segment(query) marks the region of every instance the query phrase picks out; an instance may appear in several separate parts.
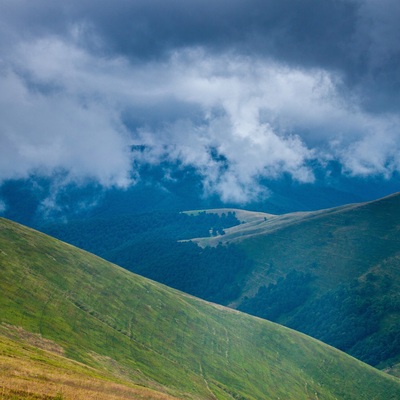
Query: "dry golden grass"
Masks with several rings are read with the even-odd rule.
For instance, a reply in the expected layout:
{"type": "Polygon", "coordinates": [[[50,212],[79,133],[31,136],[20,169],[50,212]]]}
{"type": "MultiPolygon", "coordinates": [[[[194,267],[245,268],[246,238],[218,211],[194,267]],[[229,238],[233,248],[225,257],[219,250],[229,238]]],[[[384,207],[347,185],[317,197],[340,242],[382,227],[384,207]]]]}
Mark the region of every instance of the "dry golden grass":
{"type": "Polygon", "coordinates": [[[40,334],[36,334],[28,331],[20,327],[4,323],[2,323],[0,327],[0,332],[11,339],[15,339],[20,340],[40,349],[46,350],[53,353],[60,355],[64,355],[64,349],[59,345],[53,341],[42,337],[40,334]]]}
{"type": "Polygon", "coordinates": [[[0,337],[0,400],[28,399],[92,400],[146,399],[167,400],[175,399],[174,397],[128,383],[124,384],[110,381],[110,377],[105,376],[101,377],[102,373],[65,358],[54,355],[45,351],[39,350],[26,344],[22,345],[4,337],[0,337]]]}

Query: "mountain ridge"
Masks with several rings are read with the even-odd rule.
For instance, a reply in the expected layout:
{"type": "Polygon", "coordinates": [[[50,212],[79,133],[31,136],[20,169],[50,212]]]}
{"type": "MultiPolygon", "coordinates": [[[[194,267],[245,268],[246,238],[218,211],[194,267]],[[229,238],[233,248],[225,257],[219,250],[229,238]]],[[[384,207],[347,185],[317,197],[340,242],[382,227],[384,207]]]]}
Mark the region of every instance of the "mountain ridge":
{"type": "Polygon", "coordinates": [[[224,235],[219,235],[212,237],[190,239],[202,247],[209,246],[215,246],[220,243],[224,244],[230,242],[234,242],[243,240],[253,236],[262,235],[285,227],[292,224],[308,219],[320,218],[332,213],[338,213],[380,202],[390,198],[400,196],[400,191],[392,194],[379,199],[360,203],[355,203],[313,211],[299,211],[282,214],[274,214],[243,210],[235,208],[211,209],[185,212],[188,214],[193,214],[201,212],[214,213],[219,214],[223,212],[234,212],[242,222],[242,224],[230,228],[226,228],[224,235]],[[254,218],[240,218],[240,215],[246,215],[246,212],[254,218]],[[261,229],[256,229],[257,226],[261,229]]]}

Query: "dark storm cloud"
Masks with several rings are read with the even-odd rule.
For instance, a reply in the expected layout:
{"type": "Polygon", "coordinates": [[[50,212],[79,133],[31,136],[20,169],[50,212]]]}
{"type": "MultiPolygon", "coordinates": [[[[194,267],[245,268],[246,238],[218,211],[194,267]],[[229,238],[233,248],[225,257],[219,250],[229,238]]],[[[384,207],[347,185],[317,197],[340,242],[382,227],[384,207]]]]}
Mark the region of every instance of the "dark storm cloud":
{"type": "MultiPolygon", "coordinates": [[[[115,8],[99,7],[89,19],[113,49],[124,54],[130,54],[134,57],[146,56],[150,57],[164,54],[172,49],[185,47],[202,46],[219,51],[228,49],[247,54],[258,54],[270,57],[275,56],[291,61],[310,64],[314,63],[321,64],[332,63],[343,58],[345,47],[348,43],[349,36],[354,32],[355,6],[348,2],[308,0],[302,1],[262,1],[258,0],[242,1],[235,0],[209,1],[160,1],[124,1],[115,8]]],[[[85,16],[94,12],[82,6],[81,10],[85,16]]]]}
{"type": "Polygon", "coordinates": [[[68,34],[71,26],[75,24],[86,24],[86,35],[81,38],[92,51],[119,54],[135,60],[161,58],[178,49],[200,46],[214,52],[229,51],[252,56],[273,58],[287,64],[307,68],[313,67],[322,68],[342,74],[343,82],[352,89],[362,93],[365,106],[376,110],[398,109],[400,86],[400,6],[396,0],[373,1],[349,0],[282,0],[278,1],[252,0],[187,1],[183,0],[121,0],[117,2],[102,1],[74,0],[68,2],[40,1],[17,1],[3,5],[6,23],[17,28],[18,32],[25,35],[68,34]]]}
{"type": "Polygon", "coordinates": [[[357,8],[354,3],[347,1],[328,0],[324,1],[314,0],[293,1],[237,0],[204,1],[164,0],[121,0],[115,3],[104,1],[71,1],[67,2],[41,1],[17,1],[4,6],[8,21],[21,31],[31,34],[66,33],[70,25],[78,22],[89,24],[102,39],[108,50],[130,55],[135,58],[160,56],[176,48],[202,46],[216,50],[225,50],[230,49],[244,53],[259,54],[266,56],[276,56],[289,61],[310,64],[330,64],[341,60],[346,61],[346,48],[355,30],[357,8]]]}
{"type": "Polygon", "coordinates": [[[128,186],[134,174],[129,146],[133,144],[146,144],[151,151],[143,153],[147,163],[167,158],[194,166],[204,178],[205,187],[217,192],[225,199],[243,201],[262,192],[256,183],[259,177],[274,178],[285,172],[301,182],[313,181],[310,159],[323,164],[333,159],[342,163],[344,172],[355,175],[389,174],[400,169],[399,153],[400,149],[400,2],[389,0],[378,1],[368,0],[218,0],[146,0],[92,1],[14,0],[0,4],[0,146],[4,149],[0,163],[0,180],[28,175],[34,171],[49,175],[56,169],[66,170],[70,179],[92,178],[104,185],[128,186]],[[209,149],[215,149],[226,161],[225,168],[221,168],[209,149]]]}

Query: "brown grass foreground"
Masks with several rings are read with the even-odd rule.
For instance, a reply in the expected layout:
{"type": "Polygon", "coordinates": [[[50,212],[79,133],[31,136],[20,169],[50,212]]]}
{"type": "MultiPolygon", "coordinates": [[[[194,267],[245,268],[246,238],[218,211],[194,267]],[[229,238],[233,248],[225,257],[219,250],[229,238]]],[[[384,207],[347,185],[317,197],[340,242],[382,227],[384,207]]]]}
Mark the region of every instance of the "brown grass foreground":
{"type": "Polygon", "coordinates": [[[101,372],[70,360],[26,344],[21,344],[0,335],[0,400],[32,399],[49,400],[94,400],[143,399],[172,400],[174,397],[128,383],[111,382],[112,378],[101,372]]]}

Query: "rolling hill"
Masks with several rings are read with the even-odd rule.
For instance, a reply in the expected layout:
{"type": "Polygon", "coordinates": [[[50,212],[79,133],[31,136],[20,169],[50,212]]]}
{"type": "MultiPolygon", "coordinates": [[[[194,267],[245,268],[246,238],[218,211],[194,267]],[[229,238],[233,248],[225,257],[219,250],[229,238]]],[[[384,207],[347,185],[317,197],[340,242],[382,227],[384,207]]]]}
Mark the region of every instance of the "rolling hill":
{"type": "Polygon", "coordinates": [[[385,369],[399,363],[400,348],[400,194],[395,194],[376,201],[350,205],[314,212],[295,213],[277,216],[254,214],[255,219],[225,230],[224,236],[193,239],[202,247],[215,246],[219,243],[226,244],[235,244],[254,261],[254,267],[243,284],[241,295],[232,302],[231,306],[264,318],[276,321],[316,337],[369,363],[385,369]]]}
{"type": "Polygon", "coordinates": [[[90,398],[88,393],[98,393],[97,398],[123,398],[248,399],[396,399],[400,397],[400,381],[322,343],[284,327],[229,309],[206,302],[138,276],[81,250],[7,220],[0,219],[0,367],[1,371],[0,390],[3,398],[76,399],[90,398]]]}

